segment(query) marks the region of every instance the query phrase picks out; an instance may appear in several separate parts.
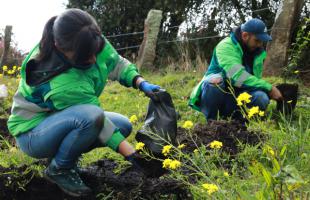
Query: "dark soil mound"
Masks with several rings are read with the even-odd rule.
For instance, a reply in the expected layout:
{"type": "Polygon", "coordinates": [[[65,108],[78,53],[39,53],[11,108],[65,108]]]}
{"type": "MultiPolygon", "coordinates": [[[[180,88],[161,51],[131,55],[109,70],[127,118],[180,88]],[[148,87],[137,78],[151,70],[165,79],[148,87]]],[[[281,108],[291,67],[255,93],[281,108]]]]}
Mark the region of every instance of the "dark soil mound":
{"type": "Polygon", "coordinates": [[[259,143],[263,139],[263,135],[259,133],[251,132],[247,130],[246,126],[242,125],[240,122],[234,121],[226,122],[228,121],[220,121],[210,120],[207,125],[197,124],[192,132],[192,138],[187,134],[185,129],[179,128],[178,131],[178,135],[177,139],[180,144],[182,143],[186,144],[185,152],[193,152],[193,150],[197,148],[193,141],[194,138],[196,145],[200,146],[201,144],[206,146],[215,140],[219,141],[223,143],[223,150],[231,155],[236,155],[240,150],[238,147],[240,143],[245,144],[255,145],[259,143]]]}
{"type": "MultiPolygon", "coordinates": [[[[191,199],[183,185],[177,181],[166,178],[151,178],[147,177],[142,173],[133,168],[129,168],[124,172],[120,174],[115,174],[113,171],[117,164],[115,161],[109,160],[101,160],[81,170],[81,176],[85,183],[93,189],[93,195],[82,198],[74,198],[65,194],[54,184],[49,183],[43,178],[33,174],[33,172],[26,167],[28,166],[4,168],[0,166],[0,200],[13,199],[33,199],[37,200],[74,199],[85,199],[89,200],[94,199],[101,199],[106,196],[110,195],[110,199],[157,199],[173,195],[180,199],[191,199]]],[[[1,141],[4,139],[12,145],[15,145],[15,140],[9,133],[7,126],[7,119],[0,118],[0,133],[3,138],[0,139],[0,149],[5,148],[5,144],[1,141]]],[[[46,165],[46,162],[39,161],[38,164],[46,165]]],[[[156,162],[154,168],[159,168],[158,163],[156,162]]],[[[155,174],[156,169],[149,169],[155,174]]]]}
{"type": "Polygon", "coordinates": [[[24,166],[19,168],[0,168],[0,199],[27,199],[44,200],[67,199],[85,199],[89,200],[94,199],[101,199],[110,195],[110,199],[157,199],[173,195],[180,199],[191,199],[191,198],[183,185],[179,182],[166,178],[147,178],[140,172],[132,168],[127,169],[126,171],[120,174],[116,174],[112,171],[118,164],[111,160],[101,160],[85,168],[82,169],[80,174],[85,183],[93,189],[93,194],[90,196],[79,198],[71,197],[65,194],[54,184],[49,183],[43,178],[37,176],[33,176],[33,172],[25,173],[28,167],[24,166]],[[19,188],[20,183],[26,184],[28,180],[29,182],[23,189],[19,188]]]}

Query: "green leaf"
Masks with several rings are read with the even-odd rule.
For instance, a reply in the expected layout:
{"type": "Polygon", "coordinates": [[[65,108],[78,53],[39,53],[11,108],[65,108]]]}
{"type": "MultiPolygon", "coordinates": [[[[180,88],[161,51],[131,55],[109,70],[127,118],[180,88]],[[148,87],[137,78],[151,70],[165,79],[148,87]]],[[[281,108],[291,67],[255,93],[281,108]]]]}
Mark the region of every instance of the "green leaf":
{"type": "Polygon", "coordinates": [[[278,173],[280,170],[281,169],[278,161],[274,158],[272,159],[273,167],[273,173],[278,173]]]}
{"type": "Polygon", "coordinates": [[[273,181],[273,177],[272,177],[270,172],[260,163],[258,163],[258,166],[265,180],[265,183],[266,181],[268,187],[270,187],[272,185],[273,181]]]}
{"type": "Polygon", "coordinates": [[[270,187],[272,183],[272,179],[273,179],[269,171],[267,171],[264,167],[262,170],[262,173],[266,183],[267,183],[267,186],[270,187]]]}
{"type": "Polygon", "coordinates": [[[286,152],[287,148],[287,147],[288,146],[284,145],[281,150],[280,155],[281,159],[283,157],[286,152]]]}
{"type": "Polygon", "coordinates": [[[288,165],[284,167],[283,170],[287,175],[287,176],[284,180],[285,183],[289,184],[298,183],[302,183],[304,182],[300,175],[298,171],[295,167],[291,165],[288,165]]]}

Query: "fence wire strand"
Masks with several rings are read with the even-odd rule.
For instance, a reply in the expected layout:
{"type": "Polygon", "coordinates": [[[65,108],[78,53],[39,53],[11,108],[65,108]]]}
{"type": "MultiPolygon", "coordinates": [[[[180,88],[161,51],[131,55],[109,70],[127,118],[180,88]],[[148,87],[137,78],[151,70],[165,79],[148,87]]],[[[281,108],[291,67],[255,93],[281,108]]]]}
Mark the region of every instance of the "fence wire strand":
{"type": "MultiPolygon", "coordinates": [[[[213,35],[215,36],[210,36],[195,38],[181,39],[166,41],[161,41],[156,44],[163,44],[177,42],[185,42],[198,40],[215,38],[224,37],[219,35],[213,35]]],[[[144,30],[139,32],[124,33],[115,35],[109,35],[105,37],[107,38],[113,38],[126,36],[133,35],[140,35],[144,34],[144,30]]],[[[142,45],[135,45],[133,46],[117,48],[116,50],[122,50],[138,48],[142,45]]],[[[257,12],[265,10],[269,10],[271,8],[266,7],[264,8],[253,10],[250,12],[257,12]]],[[[162,27],[166,30],[167,30],[180,27],[180,25],[176,26],[166,27],[162,27]]],[[[209,21],[219,21],[219,19],[209,19],[211,20],[206,20],[209,21]]],[[[288,29],[286,28],[273,28],[276,29],[288,29]]],[[[273,29],[268,29],[268,31],[271,31],[273,29]]]]}

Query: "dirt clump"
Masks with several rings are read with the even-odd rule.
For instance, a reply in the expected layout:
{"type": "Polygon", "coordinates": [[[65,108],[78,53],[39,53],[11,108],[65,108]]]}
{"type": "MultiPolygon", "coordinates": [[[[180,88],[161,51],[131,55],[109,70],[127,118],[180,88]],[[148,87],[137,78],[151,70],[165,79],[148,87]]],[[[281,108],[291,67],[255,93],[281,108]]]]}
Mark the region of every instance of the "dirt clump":
{"type": "Polygon", "coordinates": [[[77,198],[69,196],[64,193],[54,184],[52,184],[41,177],[33,174],[33,172],[27,170],[27,166],[6,168],[0,167],[0,199],[4,200],[9,199],[27,199],[43,200],[66,199],[85,199],[89,200],[96,199],[101,199],[109,195],[113,199],[159,199],[165,196],[173,195],[177,197],[177,199],[191,199],[191,197],[183,184],[175,180],[166,177],[158,178],[153,178],[145,177],[143,173],[131,167],[119,174],[114,173],[113,171],[117,165],[116,161],[105,159],[94,163],[85,168],[80,168],[80,175],[86,185],[92,188],[93,192],[90,196],[77,198]]]}
{"type": "Polygon", "coordinates": [[[197,147],[195,143],[199,146],[202,145],[207,146],[207,148],[210,148],[209,145],[212,141],[216,140],[223,143],[223,150],[231,155],[235,155],[240,151],[239,144],[244,144],[255,145],[261,142],[264,138],[264,134],[248,131],[246,126],[237,121],[221,121],[211,120],[206,124],[197,124],[191,132],[191,136],[187,133],[188,131],[182,128],[178,128],[178,135],[177,140],[180,144],[182,143],[186,144],[184,151],[187,152],[193,152],[197,147]]]}

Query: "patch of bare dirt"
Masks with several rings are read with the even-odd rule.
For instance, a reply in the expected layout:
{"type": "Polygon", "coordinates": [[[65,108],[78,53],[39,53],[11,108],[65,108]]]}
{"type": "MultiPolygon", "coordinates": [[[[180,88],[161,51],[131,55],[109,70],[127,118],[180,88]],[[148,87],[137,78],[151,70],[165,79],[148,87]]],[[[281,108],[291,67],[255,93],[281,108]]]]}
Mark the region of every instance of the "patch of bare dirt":
{"type": "Polygon", "coordinates": [[[80,174],[85,184],[92,188],[93,192],[90,196],[77,198],[69,196],[62,192],[55,184],[51,184],[43,178],[38,176],[33,176],[33,172],[25,173],[27,170],[27,166],[6,168],[0,167],[0,199],[6,200],[7,199],[26,199],[41,200],[70,199],[86,199],[84,200],[101,199],[109,195],[115,199],[125,200],[132,199],[163,199],[172,195],[178,199],[191,199],[191,197],[185,188],[184,185],[177,181],[164,177],[160,178],[153,178],[145,177],[144,174],[133,168],[131,168],[120,174],[115,174],[113,171],[117,165],[116,161],[104,159],[106,160],[101,160],[85,168],[82,168],[80,174]],[[23,189],[19,187],[20,183],[27,184],[23,189]]]}
{"type": "Polygon", "coordinates": [[[178,135],[177,140],[181,143],[186,143],[185,152],[193,152],[193,150],[197,148],[195,144],[196,143],[198,146],[203,145],[208,146],[211,142],[215,140],[219,141],[223,143],[223,150],[231,155],[236,155],[242,149],[239,149],[240,143],[243,144],[255,145],[259,143],[264,138],[263,134],[250,131],[248,131],[246,126],[237,121],[221,121],[211,120],[206,124],[199,124],[195,126],[192,132],[191,138],[185,129],[181,128],[178,129],[178,135]]]}

